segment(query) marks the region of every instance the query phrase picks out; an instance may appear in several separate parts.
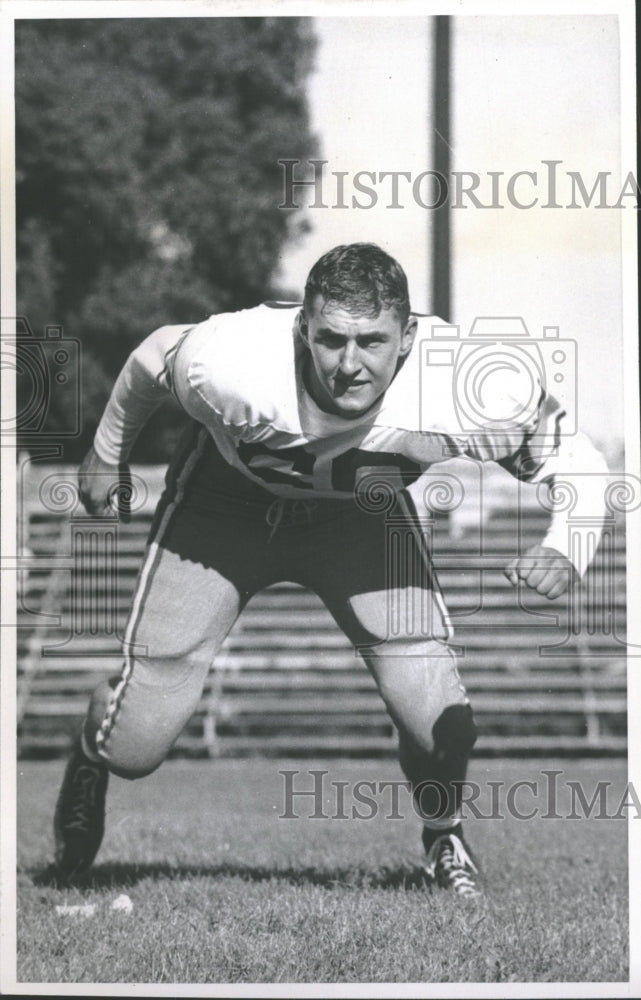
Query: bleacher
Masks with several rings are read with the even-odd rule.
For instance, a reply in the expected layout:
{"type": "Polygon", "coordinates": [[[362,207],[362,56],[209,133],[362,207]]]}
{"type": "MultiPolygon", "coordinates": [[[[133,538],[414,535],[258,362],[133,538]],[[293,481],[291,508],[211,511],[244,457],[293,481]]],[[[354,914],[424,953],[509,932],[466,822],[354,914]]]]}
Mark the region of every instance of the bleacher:
{"type": "MultiPolygon", "coordinates": [[[[503,577],[502,568],[520,546],[541,541],[548,516],[530,499],[517,510],[502,484],[493,494],[480,534],[473,522],[437,511],[429,525],[434,537],[434,561],[454,625],[460,672],[472,701],[480,731],[476,754],[623,754],[626,747],[625,570],[623,527],[620,518],[612,523],[583,589],[588,592],[576,629],[569,626],[566,599],[551,603],[529,591],[520,595],[503,577]]],[[[253,597],[213,665],[198,709],[174,748],[174,754],[195,756],[270,755],[392,755],[395,751],[395,733],[372,678],[317,597],[297,585],[281,583],[253,597]]],[[[29,550],[20,586],[18,698],[19,712],[19,752],[24,758],[66,753],[83,717],[89,694],[98,681],[120,671],[119,645],[158,490],[159,474],[146,472],[150,494],[128,525],[87,520],[81,509],[52,510],[32,484],[26,510],[23,551],[29,550]]]]}

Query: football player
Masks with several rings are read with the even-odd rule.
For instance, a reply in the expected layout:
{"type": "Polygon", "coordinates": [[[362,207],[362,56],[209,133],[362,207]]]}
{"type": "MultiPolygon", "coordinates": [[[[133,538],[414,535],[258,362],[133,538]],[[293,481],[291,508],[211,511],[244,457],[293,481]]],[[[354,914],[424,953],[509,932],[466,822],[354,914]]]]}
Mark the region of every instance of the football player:
{"type": "MultiPolygon", "coordinates": [[[[122,672],[94,691],[80,738],[67,766],[55,813],[56,864],[66,876],[84,872],[91,866],[102,840],[108,772],[132,779],[147,775],[160,765],[197,706],[207,674],[222,643],[253,593],[278,581],[292,581],[316,591],[366,662],[399,734],[399,756],[422,818],[427,870],[437,883],[467,897],[478,894],[477,868],[461,832],[460,787],[476,736],[472,710],[457,670],[446,611],[407,486],[434,464],[456,456],[498,461],[517,476],[538,483],[560,472],[602,472],[604,461],[585,438],[575,434],[569,449],[560,430],[564,412],[545,392],[526,415],[508,384],[499,392],[493,420],[469,433],[462,431],[456,415],[449,369],[420,410],[419,351],[411,351],[421,322],[411,311],[405,274],[397,262],[374,244],[336,246],[316,263],[307,278],[303,306],[275,304],[214,316],[196,325],[166,326],[154,332],[132,353],[119,376],[79,475],[80,496],[89,514],[111,513],[109,483],[116,481],[137,434],[155,407],[171,392],[192,420],[169,467],[136,587],[124,640],[122,672]],[[408,525],[406,556],[390,580],[385,551],[385,519],[391,503],[408,525]],[[387,627],[389,600],[416,613],[399,615],[400,632],[387,627]]],[[[555,517],[543,542],[512,560],[506,574],[552,599],[565,592],[576,569],[570,560],[565,522],[555,517]]],[[[583,495],[583,508],[594,516],[599,500],[583,495]]]]}

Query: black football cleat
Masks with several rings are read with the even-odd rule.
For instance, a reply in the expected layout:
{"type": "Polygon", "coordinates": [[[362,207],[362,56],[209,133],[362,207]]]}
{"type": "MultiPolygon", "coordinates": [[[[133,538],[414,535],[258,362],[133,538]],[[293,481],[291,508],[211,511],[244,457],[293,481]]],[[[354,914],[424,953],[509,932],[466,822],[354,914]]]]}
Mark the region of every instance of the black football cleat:
{"type": "Polygon", "coordinates": [[[458,895],[471,898],[481,896],[481,892],[475,879],[478,870],[462,837],[458,832],[446,832],[435,838],[428,850],[425,865],[425,869],[431,880],[436,882],[441,888],[451,889],[458,895]]]}
{"type": "Polygon", "coordinates": [[[104,833],[105,803],[109,772],[105,765],[95,763],[86,757],[78,742],[74,748],[66,769],[56,806],[54,821],[55,851],[55,863],[59,871],[68,878],[84,874],[91,866],[99,849],[104,833]]]}

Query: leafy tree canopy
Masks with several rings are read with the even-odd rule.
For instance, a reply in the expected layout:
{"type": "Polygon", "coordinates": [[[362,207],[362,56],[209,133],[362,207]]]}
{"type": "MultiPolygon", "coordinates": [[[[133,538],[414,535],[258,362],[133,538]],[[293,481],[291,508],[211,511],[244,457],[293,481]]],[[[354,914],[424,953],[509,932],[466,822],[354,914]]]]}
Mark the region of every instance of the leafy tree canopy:
{"type": "MultiPolygon", "coordinates": [[[[277,292],[272,283],[284,244],[303,228],[294,211],[281,210],[283,176],[277,160],[286,157],[308,158],[316,148],[309,127],[305,85],[312,63],[314,40],[310,18],[256,18],[25,20],[16,24],[16,155],[19,310],[39,338],[47,324],[62,325],[65,336],[81,339],[81,394],[85,404],[82,434],[65,445],[65,459],[79,459],[87,446],[116,375],[132,348],[159,324],[198,321],[215,312],[251,306],[277,292]]],[[[168,410],[138,450],[138,457],[163,461],[175,437],[178,415],[168,410]]],[[[53,395],[46,429],[65,424],[64,404],[53,395]]]]}

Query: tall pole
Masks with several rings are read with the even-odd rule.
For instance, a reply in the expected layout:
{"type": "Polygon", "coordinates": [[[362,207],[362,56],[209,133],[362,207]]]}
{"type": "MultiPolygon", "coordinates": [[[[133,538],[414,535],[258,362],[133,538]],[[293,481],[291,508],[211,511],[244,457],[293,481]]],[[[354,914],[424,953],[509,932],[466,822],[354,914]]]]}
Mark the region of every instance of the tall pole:
{"type": "MultiPolygon", "coordinates": [[[[433,168],[444,180],[444,191],[449,192],[451,157],[450,142],[450,53],[451,49],[450,32],[450,16],[435,16],[433,28],[433,144],[433,168]]],[[[442,206],[434,209],[432,231],[432,271],[431,312],[449,322],[451,318],[451,269],[450,265],[451,243],[449,195],[442,206]]]]}

